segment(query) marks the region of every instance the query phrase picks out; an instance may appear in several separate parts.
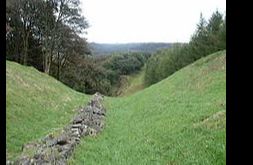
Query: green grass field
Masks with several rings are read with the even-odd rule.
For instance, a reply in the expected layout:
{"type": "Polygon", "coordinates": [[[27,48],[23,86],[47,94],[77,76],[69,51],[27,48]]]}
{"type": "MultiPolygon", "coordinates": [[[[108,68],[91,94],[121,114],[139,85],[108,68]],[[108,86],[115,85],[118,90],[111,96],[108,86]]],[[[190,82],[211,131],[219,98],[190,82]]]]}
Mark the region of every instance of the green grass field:
{"type": "Polygon", "coordinates": [[[7,139],[6,143],[7,147],[6,152],[8,160],[16,157],[21,151],[22,144],[24,144],[34,140],[37,140],[48,134],[59,130],[68,123],[69,123],[77,108],[86,105],[90,97],[75,91],[69,88],[53,78],[30,67],[23,66],[16,63],[7,61],[6,64],[6,87],[7,85],[6,94],[6,108],[7,112],[6,117],[6,127],[7,131],[6,138],[7,139]]]}
{"type": "Polygon", "coordinates": [[[105,102],[107,109],[106,127],[102,133],[95,138],[86,138],[82,140],[80,145],[76,148],[73,157],[69,160],[70,164],[85,164],[89,165],[98,164],[105,165],[114,164],[121,165],[167,164],[171,165],[180,164],[189,164],[214,165],[225,164],[226,158],[225,150],[226,146],[226,136],[225,132],[226,128],[226,67],[226,61],[225,50],[199,60],[193,64],[186,67],[164,80],[142,91],[140,91],[129,97],[117,98],[106,98],[105,102]]]}
{"type": "MultiPolygon", "coordinates": [[[[134,94],[128,96],[115,98],[111,97],[105,97],[104,103],[107,109],[106,126],[102,133],[95,137],[86,137],[82,139],[80,144],[75,150],[68,164],[83,164],[92,165],[96,164],[107,165],[115,164],[119,165],[124,164],[128,165],[161,164],[168,165],[183,164],[202,164],[206,165],[221,164],[225,164],[226,160],[226,83],[226,51],[221,51],[199,60],[175,73],[162,81],[134,94]]],[[[26,67],[12,62],[7,61],[7,68],[6,72],[7,80],[7,114],[6,118],[7,122],[7,156],[10,160],[20,154],[22,144],[41,138],[47,134],[56,132],[65,126],[70,120],[78,107],[85,105],[90,98],[89,96],[76,92],[54,79],[30,67],[26,67]]],[[[135,76],[139,78],[131,79],[132,84],[139,84],[142,76],[135,76]]]]}

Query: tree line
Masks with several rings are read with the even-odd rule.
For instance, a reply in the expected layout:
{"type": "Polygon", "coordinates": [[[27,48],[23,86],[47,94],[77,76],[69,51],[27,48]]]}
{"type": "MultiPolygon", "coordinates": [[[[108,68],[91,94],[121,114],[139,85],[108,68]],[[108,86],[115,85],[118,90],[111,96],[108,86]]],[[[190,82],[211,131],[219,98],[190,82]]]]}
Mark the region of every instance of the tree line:
{"type": "Polygon", "coordinates": [[[79,0],[6,0],[6,56],[7,60],[12,60],[24,65],[29,65],[33,66],[39,70],[49,74],[53,72],[52,68],[55,68],[57,72],[57,79],[61,73],[61,71],[72,57],[73,54],[84,56],[91,53],[87,48],[87,44],[86,39],[80,37],[79,34],[83,33],[88,26],[88,24],[84,16],[81,15],[80,2],[79,0]],[[54,65],[57,67],[52,67],[54,65]]]}
{"type": "Polygon", "coordinates": [[[197,60],[202,57],[206,56],[217,51],[226,49],[226,17],[223,18],[223,15],[219,11],[215,11],[207,22],[200,13],[200,19],[195,32],[192,36],[190,42],[185,44],[176,43],[171,48],[158,51],[151,56],[147,62],[144,79],[147,86],[151,85],[167,77],[183,67],[197,60]]]}
{"type": "MultiPolygon", "coordinates": [[[[145,53],[119,53],[106,56],[86,56],[85,58],[80,56],[72,56],[72,57],[67,66],[63,71],[62,76],[61,74],[60,80],[67,85],[78,91],[83,92],[89,94],[93,94],[98,91],[99,92],[106,95],[113,96],[117,95],[117,89],[119,85],[120,79],[122,75],[128,75],[136,72],[140,70],[144,65],[148,59],[150,54],[145,53]]],[[[52,74],[56,74],[56,72],[52,74]]]]}
{"type": "Polygon", "coordinates": [[[164,48],[169,48],[171,45],[171,43],[156,43],[148,42],[146,43],[134,43],[116,44],[108,44],[94,43],[90,43],[89,46],[93,54],[98,56],[105,55],[110,55],[114,53],[121,53],[134,52],[153,53],[158,50],[164,48]]]}

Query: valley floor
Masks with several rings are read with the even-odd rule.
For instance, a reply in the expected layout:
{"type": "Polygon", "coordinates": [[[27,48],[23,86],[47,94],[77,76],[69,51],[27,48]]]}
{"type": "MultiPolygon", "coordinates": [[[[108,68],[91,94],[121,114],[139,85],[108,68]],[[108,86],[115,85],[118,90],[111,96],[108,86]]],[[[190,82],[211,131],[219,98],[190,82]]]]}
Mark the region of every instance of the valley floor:
{"type": "Polygon", "coordinates": [[[130,75],[122,76],[122,80],[121,85],[118,90],[118,92],[117,90],[118,96],[129,96],[135,93],[144,89],[145,87],[144,82],[145,66],[138,72],[130,75]]]}

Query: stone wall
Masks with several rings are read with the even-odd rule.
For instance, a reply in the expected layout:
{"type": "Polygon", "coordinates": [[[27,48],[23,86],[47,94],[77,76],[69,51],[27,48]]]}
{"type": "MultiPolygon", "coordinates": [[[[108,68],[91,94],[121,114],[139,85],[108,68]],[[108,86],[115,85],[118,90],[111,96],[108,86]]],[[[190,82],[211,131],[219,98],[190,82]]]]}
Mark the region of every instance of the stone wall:
{"type": "Polygon", "coordinates": [[[80,140],[83,136],[94,136],[100,132],[104,128],[105,124],[105,117],[106,109],[102,106],[103,97],[100,93],[96,93],[86,107],[79,110],[77,115],[73,119],[69,125],[65,127],[62,133],[55,137],[52,135],[48,135],[38,142],[30,143],[23,146],[22,150],[26,155],[22,154],[22,156],[13,163],[7,160],[7,164],[28,165],[52,165],[56,164],[63,165],[67,164],[67,160],[74,150],[75,146],[79,144],[80,140]],[[29,157],[27,153],[32,153],[29,157]]]}

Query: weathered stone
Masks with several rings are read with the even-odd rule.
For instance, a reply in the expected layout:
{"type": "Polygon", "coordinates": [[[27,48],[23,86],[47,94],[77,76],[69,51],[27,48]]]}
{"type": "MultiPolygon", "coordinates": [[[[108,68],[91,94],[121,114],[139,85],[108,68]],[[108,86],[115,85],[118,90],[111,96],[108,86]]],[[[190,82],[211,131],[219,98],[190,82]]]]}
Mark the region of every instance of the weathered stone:
{"type": "Polygon", "coordinates": [[[74,124],[73,123],[72,128],[79,128],[83,125],[81,124],[74,124]]]}
{"type": "Polygon", "coordinates": [[[79,132],[79,128],[72,128],[71,131],[74,132],[79,132]]]}
{"type": "MultiPolygon", "coordinates": [[[[31,143],[24,146],[24,149],[31,148],[36,150],[35,154],[31,157],[23,157],[17,160],[14,164],[27,165],[33,164],[40,165],[48,165],[52,164],[67,165],[67,159],[73,151],[75,146],[80,143],[81,136],[85,136],[89,135],[92,136],[96,136],[101,130],[104,126],[104,119],[106,110],[101,103],[103,99],[103,95],[96,93],[92,99],[85,108],[81,108],[78,113],[73,119],[71,124],[65,127],[63,131],[58,137],[54,137],[51,135],[46,136],[40,143],[31,143]]],[[[5,163],[10,164],[10,161],[5,163]]]]}
{"type": "Polygon", "coordinates": [[[73,134],[72,132],[73,137],[80,137],[82,136],[78,133],[74,132],[73,134]]]}
{"type": "Polygon", "coordinates": [[[97,130],[96,130],[92,128],[90,128],[89,131],[89,135],[91,136],[95,136],[97,134],[97,130]]]}
{"type": "Polygon", "coordinates": [[[67,163],[66,159],[60,159],[56,161],[55,164],[60,165],[67,165],[67,163]]]}
{"type": "Polygon", "coordinates": [[[68,137],[65,135],[60,136],[57,140],[57,144],[62,145],[66,144],[68,141],[68,137]]]}
{"type": "Polygon", "coordinates": [[[30,165],[30,161],[29,157],[25,156],[22,156],[21,159],[20,157],[18,161],[13,164],[17,165],[30,165]]]}
{"type": "Polygon", "coordinates": [[[53,140],[48,140],[46,143],[48,147],[50,147],[57,144],[57,140],[55,139],[51,139],[53,140]]]}
{"type": "Polygon", "coordinates": [[[7,160],[6,165],[14,165],[14,162],[13,161],[7,160]]]}
{"type": "Polygon", "coordinates": [[[80,141],[80,137],[73,138],[76,140],[74,141],[80,141]]]}
{"type": "Polygon", "coordinates": [[[73,124],[77,124],[82,122],[82,118],[80,116],[76,116],[73,121],[73,124]]]}
{"type": "Polygon", "coordinates": [[[83,110],[86,112],[92,112],[93,110],[92,106],[90,105],[89,105],[83,110]]]}
{"type": "Polygon", "coordinates": [[[30,148],[35,148],[39,145],[37,143],[33,142],[31,143],[29,143],[22,146],[22,151],[32,149],[30,148]]]}
{"type": "Polygon", "coordinates": [[[44,159],[44,155],[41,153],[43,152],[39,152],[37,153],[32,157],[37,160],[40,159],[44,159]]]}
{"type": "Polygon", "coordinates": [[[85,124],[86,127],[83,128],[81,134],[83,136],[87,136],[89,134],[88,129],[88,128],[85,124]]]}
{"type": "Polygon", "coordinates": [[[49,163],[49,161],[44,161],[46,160],[38,159],[40,160],[35,160],[34,165],[51,165],[53,164],[49,163]]]}

